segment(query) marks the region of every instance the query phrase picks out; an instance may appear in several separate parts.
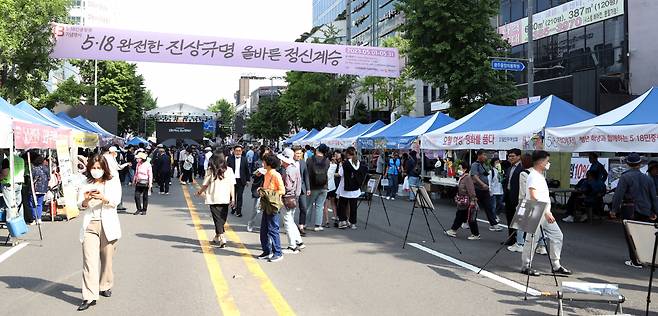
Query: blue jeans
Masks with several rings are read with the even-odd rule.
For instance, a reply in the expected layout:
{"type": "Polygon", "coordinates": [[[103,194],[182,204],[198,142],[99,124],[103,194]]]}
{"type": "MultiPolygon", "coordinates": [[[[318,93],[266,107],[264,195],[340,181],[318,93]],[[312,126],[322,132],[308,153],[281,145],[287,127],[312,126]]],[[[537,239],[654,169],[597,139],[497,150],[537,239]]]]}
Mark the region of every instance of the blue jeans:
{"type": "Polygon", "coordinates": [[[386,196],[393,198],[397,195],[398,187],[398,175],[396,174],[388,174],[387,177],[389,182],[389,186],[386,187],[386,196]]]}
{"type": "MultiPolygon", "coordinates": [[[[420,186],[420,178],[418,177],[413,177],[409,176],[408,179],[408,183],[410,188],[420,186]]],[[[409,199],[410,201],[414,201],[415,199],[415,195],[413,192],[413,190],[410,190],[409,195],[409,199]]]]}
{"type": "Polygon", "coordinates": [[[125,184],[130,184],[134,178],[135,170],[131,168],[129,168],[126,179],[125,184]]]}
{"type": "Polygon", "coordinates": [[[261,221],[260,238],[262,249],[265,254],[272,254],[275,256],[282,256],[280,237],[279,233],[280,223],[280,213],[270,214],[263,212],[261,221]]]}
{"type": "Polygon", "coordinates": [[[31,195],[28,199],[28,204],[32,212],[32,214],[35,220],[41,220],[43,211],[43,207],[45,194],[36,194],[36,206],[35,203],[34,199],[31,195]]]}
{"type": "Polygon", "coordinates": [[[327,191],[325,188],[320,190],[312,190],[311,195],[308,201],[308,205],[309,209],[313,209],[315,213],[315,225],[320,227],[323,223],[323,216],[324,204],[326,200],[327,195],[327,191]]]}
{"type": "Polygon", "coordinates": [[[502,195],[491,195],[491,207],[494,214],[497,215],[502,211],[503,206],[504,196],[502,195]]]}

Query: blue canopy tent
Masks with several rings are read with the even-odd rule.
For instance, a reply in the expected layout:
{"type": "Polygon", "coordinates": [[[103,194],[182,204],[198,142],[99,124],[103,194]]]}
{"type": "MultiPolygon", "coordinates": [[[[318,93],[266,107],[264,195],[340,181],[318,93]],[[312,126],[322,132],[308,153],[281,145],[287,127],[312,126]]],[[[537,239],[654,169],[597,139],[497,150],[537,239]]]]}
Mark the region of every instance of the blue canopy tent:
{"type": "MultiPolygon", "coordinates": [[[[112,138],[116,137],[116,136],[106,131],[102,130],[99,129],[86,119],[80,116],[71,119],[73,120],[86,128],[91,131],[93,131],[99,134],[104,137],[112,137],[112,138]]],[[[64,113],[60,113],[58,114],[62,114],[64,113]]]]}
{"type": "Polygon", "coordinates": [[[283,141],[283,144],[287,145],[291,145],[294,141],[298,140],[305,136],[310,132],[302,128],[298,133],[283,141]]]}
{"type": "Polygon", "coordinates": [[[358,144],[361,149],[373,149],[377,148],[396,149],[406,149],[410,148],[413,142],[422,134],[433,131],[453,122],[455,120],[442,113],[437,113],[433,115],[422,117],[413,117],[403,116],[394,122],[378,130],[358,138],[358,144]]]}
{"type": "Polygon", "coordinates": [[[288,141],[284,142],[284,145],[290,146],[297,142],[301,141],[305,139],[310,138],[314,136],[319,133],[319,131],[313,128],[313,129],[304,135],[296,139],[291,142],[289,142],[290,138],[288,141]]]}
{"type": "Polygon", "coordinates": [[[54,123],[71,129],[74,131],[73,136],[73,145],[80,147],[89,148],[93,148],[98,146],[99,133],[89,131],[86,129],[81,127],[77,124],[67,121],[59,117],[46,108],[41,108],[38,112],[45,118],[54,123]]]}
{"type": "Polygon", "coordinates": [[[347,148],[351,146],[356,146],[357,138],[366,134],[372,132],[381,128],[387,125],[379,120],[373,123],[367,124],[358,123],[345,131],[333,137],[330,137],[322,141],[331,148],[343,149],[347,148]]]}
{"type": "Polygon", "coordinates": [[[150,143],[146,140],[138,136],[137,136],[135,137],[134,137],[127,142],[126,145],[139,146],[137,145],[142,144],[149,145],[150,143]]]}
{"type": "Polygon", "coordinates": [[[586,120],[595,116],[555,96],[551,95],[536,102],[522,106],[504,106],[488,104],[461,119],[429,133],[424,134],[421,138],[421,148],[433,150],[446,149],[478,149],[507,150],[513,148],[528,150],[543,148],[542,137],[545,128],[563,126],[586,120]]]}
{"type": "Polygon", "coordinates": [[[64,128],[70,130],[70,128],[57,124],[51,121],[44,117],[35,109],[31,105],[25,101],[23,101],[14,106],[12,113],[18,118],[24,119],[29,117],[33,123],[45,125],[50,127],[59,128],[64,128]]]}

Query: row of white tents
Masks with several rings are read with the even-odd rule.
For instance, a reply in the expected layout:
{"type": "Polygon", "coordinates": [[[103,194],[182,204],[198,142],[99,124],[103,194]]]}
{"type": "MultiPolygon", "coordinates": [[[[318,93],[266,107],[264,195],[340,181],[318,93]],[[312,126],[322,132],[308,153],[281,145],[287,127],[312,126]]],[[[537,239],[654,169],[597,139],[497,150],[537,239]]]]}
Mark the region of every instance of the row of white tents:
{"type": "Polygon", "coordinates": [[[515,147],[524,150],[544,149],[556,152],[585,152],[589,151],[608,152],[658,152],[658,89],[652,88],[634,100],[610,112],[596,116],[552,95],[530,104],[521,106],[506,106],[487,104],[459,120],[455,120],[441,113],[423,117],[413,117],[403,116],[390,124],[386,125],[379,121],[371,124],[357,124],[349,128],[339,126],[326,128],[320,131],[314,129],[310,131],[303,130],[284,141],[284,145],[306,145],[317,146],[322,143],[334,148],[344,149],[352,145],[362,149],[411,149],[415,141],[420,143],[420,148],[424,150],[447,150],[474,149],[507,150],[515,147]]]}

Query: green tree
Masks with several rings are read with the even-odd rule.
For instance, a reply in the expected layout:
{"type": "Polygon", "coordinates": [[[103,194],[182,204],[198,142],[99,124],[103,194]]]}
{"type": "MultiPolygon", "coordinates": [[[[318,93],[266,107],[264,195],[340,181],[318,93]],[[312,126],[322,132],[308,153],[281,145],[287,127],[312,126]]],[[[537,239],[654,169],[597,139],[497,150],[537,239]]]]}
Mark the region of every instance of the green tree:
{"type": "MultiPolygon", "coordinates": [[[[137,132],[139,129],[139,122],[142,120],[143,112],[149,110],[149,107],[154,108],[153,101],[148,99],[144,85],[144,79],[142,75],[137,74],[137,65],[121,61],[99,61],[97,66],[98,70],[98,104],[103,105],[116,107],[118,112],[118,128],[119,132],[137,132]]],[[[94,61],[79,61],[75,63],[80,69],[80,73],[83,83],[90,87],[85,96],[89,104],[94,104],[94,93],[93,89],[94,81],[94,61]]]]}
{"type": "Polygon", "coordinates": [[[369,123],[370,121],[370,113],[367,109],[365,104],[359,100],[359,101],[356,102],[355,106],[354,111],[350,119],[347,123],[350,126],[354,125],[358,123],[369,123]]]}
{"type": "Polygon", "coordinates": [[[235,108],[230,102],[225,99],[221,99],[210,105],[208,109],[210,111],[218,114],[217,119],[219,123],[219,131],[216,131],[222,135],[229,135],[232,133],[233,127],[235,120],[235,108]]]}
{"type": "MultiPolygon", "coordinates": [[[[395,111],[397,108],[401,114],[407,114],[413,109],[416,102],[415,97],[415,87],[412,76],[413,71],[411,66],[407,65],[401,71],[401,75],[396,78],[372,77],[365,77],[359,81],[359,92],[363,94],[371,94],[376,102],[380,103],[379,110],[395,111]]],[[[384,39],[382,46],[397,48],[402,57],[406,56],[409,49],[409,42],[399,36],[395,36],[384,39]]]]}
{"type": "Polygon", "coordinates": [[[90,87],[82,83],[77,83],[74,77],[70,77],[70,78],[62,82],[58,85],[57,89],[39,100],[36,106],[40,108],[44,107],[51,109],[59,103],[75,106],[81,104],[83,100],[83,97],[90,93],[90,87]]]}
{"type": "Polygon", "coordinates": [[[53,46],[50,22],[66,22],[70,0],[0,0],[0,95],[13,103],[17,103],[23,100],[33,101],[48,92],[42,82],[47,81],[49,72],[58,66],[58,61],[48,58],[53,46]]]}
{"type": "Polygon", "coordinates": [[[491,25],[491,18],[498,14],[499,0],[460,1],[448,0],[401,0],[399,7],[405,15],[406,21],[402,27],[403,37],[409,41],[408,61],[412,68],[413,76],[436,86],[447,85],[447,94],[441,96],[442,100],[451,103],[450,113],[456,117],[461,117],[487,102],[502,104],[511,104],[520,95],[512,80],[505,72],[495,71],[490,68],[490,57],[507,55],[509,46],[491,25]]]}
{"type": "MultiPolygon", "coordinates": [[[[145,112],[156,108],[157,106],[157,98],[153,97],[152,93],[150,90],[146,90],[144,96],[143,108],[143,112],[145,112]]],[[[155,132],[156,124],[155,120],[146,120],[146,136],[151,135],[155,132]]]]}
{"type": "Polygon", "coordinates": [[[276,98],[261,98],[258,105],[258,109],[246,122],[246,129],[248,133],[255,137],[269,140],[276,141],[290,132],[291,126],[290,122],[288,119],[289,111],[286,110],[281,102],[281,97],[276,98]]]}

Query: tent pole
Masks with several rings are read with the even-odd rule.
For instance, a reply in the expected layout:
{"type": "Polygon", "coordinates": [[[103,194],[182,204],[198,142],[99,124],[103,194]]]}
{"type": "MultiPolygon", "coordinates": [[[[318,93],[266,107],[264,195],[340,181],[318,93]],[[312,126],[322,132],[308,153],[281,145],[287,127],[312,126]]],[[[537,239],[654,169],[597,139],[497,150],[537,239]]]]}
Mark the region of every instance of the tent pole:
{"type": "Polygon", "coordinates": [[[11,140],[11,144],[9,150],[9,167],[10,187],[10,192],[12,204],[9,207],[12,211],[11,217],[8,213],[7,219],[15,217],[19,214],[19,207],[16,203],[15,192],[15,167],[14,165],[15,161],[14,154],[15,156],[14,139],[14,134],[13,129],[10,136],[11,140]]]}

